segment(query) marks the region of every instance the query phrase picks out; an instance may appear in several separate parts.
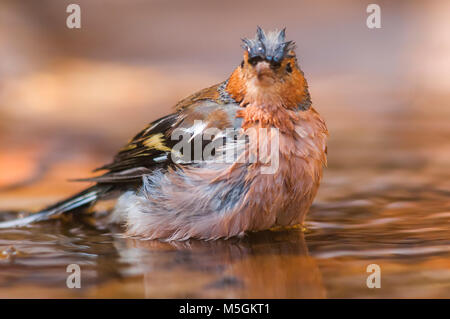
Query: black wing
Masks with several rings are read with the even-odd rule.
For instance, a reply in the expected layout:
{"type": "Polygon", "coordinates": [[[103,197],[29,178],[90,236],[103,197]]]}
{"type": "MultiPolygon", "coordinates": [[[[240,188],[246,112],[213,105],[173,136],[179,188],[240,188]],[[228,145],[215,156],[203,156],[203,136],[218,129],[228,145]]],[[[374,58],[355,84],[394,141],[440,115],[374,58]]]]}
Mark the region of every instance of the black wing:
{"type": "Polygon", "coordinates": [[[171,159],[170,155],[172,147],[177,141],[172,141],[170,136],[173,129],[180,121],[181,118],[179,113],[171,114],[151,123],[127,143],[115,156],[112,162],[94,170],[94,172],[104,170],[109,171],[100,176],[86,179],[82,179],[82,181],[92,181],[100,183],[118,183],[135,182],[140,181],[142,176],[149,173],[155,169],[159,168],[165,169],[169,166],[174,164],[171,159]]]}
{"type": "Polygon", "coordinates": [[[180,116],[179,114],[171,114],[151,123],[143,130],[130,140],[127,145],[120,150],[114,158],[113,162],[96,169],[95,171],[103,170],[107,170],[112,173],[142,166],[145,167],[157,165],[162,163],[167,164],[164,160],[157,159],[169,154],[173,145],[173,141],[171,141],[170,134],[174,126],[179,122],[180,116]]]}
{"type": "MultiPolygon", "coordinates": [[[[205,99],[206,100],[197,101],[186,108],[181,109],[177,112],[164,117],[150,124],[132,139],[129,142],[125,147],[120,150],[114,158],[113,162],[96,169],[95,171],[105,170],[109,171],[100,176],[82,180],[85,181],[91,181],[99,183],[121,183],[140,182],[143,175],[149,174],[156,169],[166,169],[170,167],[179,167],[172,159],[172,149],[180,140],[181,136],[176,136],[172,137],[172,134],[177,128],[188,134],[192,156],[195,156],[193,151],[195,141],[193,137],[198,135],[202,135],[205,129],[213,127],[221,130],[234,127],[235,128],[240,127],[241,119],[236,118],[236,112],[239,107],[237,104],[229,104],[219,103],[213,100],[205,99]]],[[[207,139],[202,137],[202,150],[214,137],[207,139]]],[[[184,161],[182,165],[190,165],[184,161]]]]}

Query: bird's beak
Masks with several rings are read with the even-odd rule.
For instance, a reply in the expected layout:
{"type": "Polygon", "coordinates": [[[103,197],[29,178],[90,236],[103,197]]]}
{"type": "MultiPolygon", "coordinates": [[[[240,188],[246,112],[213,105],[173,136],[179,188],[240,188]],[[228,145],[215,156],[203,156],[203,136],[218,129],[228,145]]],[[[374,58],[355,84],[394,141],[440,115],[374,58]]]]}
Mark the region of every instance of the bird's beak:
{"type": "Polygon", "coordinates": [[[255,69],[257,73],[258,77],[265,75],[269,75],[272,74],[272,69],[271,71],[270,65],[269,63],[265,61],[262,61],[256,64],[255,69]]]}
{"type": "Polygon", "coordinates": [[[270,66],[270,65],[271,64],[266,61],[261,61],[255,66],[255,70],[257,75],[258,80],[263,84],[269,84],[267,85],[273,84],[274,80],[274,73],[270,66]]]}

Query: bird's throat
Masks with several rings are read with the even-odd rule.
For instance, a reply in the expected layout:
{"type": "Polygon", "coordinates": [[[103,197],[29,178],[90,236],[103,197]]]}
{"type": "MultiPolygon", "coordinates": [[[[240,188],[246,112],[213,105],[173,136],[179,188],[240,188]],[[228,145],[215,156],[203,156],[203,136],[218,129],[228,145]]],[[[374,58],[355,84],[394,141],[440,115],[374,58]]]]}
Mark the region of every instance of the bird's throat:
{"type": "Polygon", "coordinates": [[[273,111],[280,108],[293,110],[302,109],[307,109],[311,105],[307,84],[303,76],[300,72],[288,81],[275,80],[268,83],[265,78],[262,80],[256,76],[250,76],[243,72],[241,68],[237,68],[232,74],[229,79],[225,90],[243,107],[247,107],[252,106],[273,111]]]}

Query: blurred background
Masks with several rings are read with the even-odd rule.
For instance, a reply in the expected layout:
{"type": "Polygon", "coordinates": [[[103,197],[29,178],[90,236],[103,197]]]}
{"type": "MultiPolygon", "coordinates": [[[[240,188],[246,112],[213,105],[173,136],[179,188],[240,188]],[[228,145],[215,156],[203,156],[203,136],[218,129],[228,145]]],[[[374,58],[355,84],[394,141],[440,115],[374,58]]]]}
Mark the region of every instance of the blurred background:
{"type": "MultiPolygon", "coordinates": [[[[445,161],[448,148],[448,132],[450,85],[450,21],[447,14],[450,5],[439,1],[380,1],[382,29],[369,29],[366,25],[368,1],[211,1],[193,0],[189,1],[135,0],[124,2],[115,0],[77,1],[81,8],[82,29],[66,28],[66,7],[74,1],[14,1],[2,0],[0,8],[0,188],[33,178],[34,174],[46,175],[50,166],[59,171],[53,174],[51,181],[59,193],[85,185],[65,183],[66,179],[87,175],[91,169],[110,159],[114,152],[146,124],[170,112],[176,101],[195,91],[226,79],[241,60],[240,37],[254,35],[257,24],[266,29],[287,27],[288,38],[297,41],[299,60],[309,82],[314,106],[326,119],[331,133],[329,149],[331,168],[338,165],[363,166],[379,165],[383,158],[358,156],[371,145],[359,145],[340,164],[338,154],[345,151],[362,134],[370,134],[370,142],[382,143],[388,152],[392,143],[401,139],[404,146],[428,141],[418,150],[422,156],[411,158],[406,152],[388,160],[402,166],[424,165],[426,160],[445,161]],[[393,134],[389,130],[397,125],[409,125],[404,134],[393,134]],[[71,161],[75,167],[65,167],[71,161]]],[[[4,204],[6,194],[0,197],[0,206],[17,206],[4,204]]]]}
{"type": "MultiPolygon", "coordinates": [[[[85,187],[84,183],[68,183],[68,179],[89,176],[91,170],[110,160],[117,149],[148,123],[170,112],[177,101],[195,91],[226,79],[242,59],[241,37],[253,37],[257,24],[266,29],[287,27],[287,37],[297,43],[297,56],[308,81],[314,107],[325,117],[330,133],[329,147],[329,165],[310,218],[311,229],[344,229],[355,222],[355,216],[362,217],[358,225],[372,225],[359,233],[375,241],[391,234],[392,228],[411,231],[427,249],[437,244],[440,248],[431,252],[445,252],[446,258],[437,258],[435,272],[449,267],[448,221],[450,208],[450,16],[450,1],[375,1],[381,8],[381,29],[369,29],[366,25],[368,1],[301,1],[297,0],[253,1],[76,0],[46,0],[34,1],[1,0],[0,5],[0,210],[34,210],[85,187]],[[68,29],[66,8],[71,2],[81,6],[81,29],[68,29]],[[423,221],[433,214],[439,214],[433,219],[423,221]],[[357,207],[362,215],[354,213],[357,207]]],[[[346,247],[327,246],[326,239],[335,238],[329,234],[319,243],[309,236],[310,253],[325,258],[340,257],[361,243],[354,238],[346,247]]],[[[349,296],[333,286],[334,281],[325,281],[330,296],[349,296]]],[[[449,285],[430,291],[430,296],[449,295],[449,285]]],[[[447,272],[437,280],[450,278],[447,272]]],[[[404,243],[411,244],[409,236],[404,243]]]]}

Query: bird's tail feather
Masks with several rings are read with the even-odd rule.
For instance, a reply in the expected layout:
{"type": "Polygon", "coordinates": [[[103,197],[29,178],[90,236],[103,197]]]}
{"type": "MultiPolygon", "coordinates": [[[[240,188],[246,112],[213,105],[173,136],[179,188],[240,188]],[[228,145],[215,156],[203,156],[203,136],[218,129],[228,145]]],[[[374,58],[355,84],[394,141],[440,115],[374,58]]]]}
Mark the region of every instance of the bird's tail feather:
{"type": "Polygon", "coordinates": [[[71,197],[57,203],[44,209],[39,212],[30,215],[26,217],[12,220],[8,221],[0,222],[0,229],[3,228],[22,227],[30,224],[36,222],[50,219],[51,217],[74,210],[79,208],[86,207],[90,205],[96,201],[101,195],[105,193],[108,189],[95,185],[80,192],[76,194],[71,197]]]}

